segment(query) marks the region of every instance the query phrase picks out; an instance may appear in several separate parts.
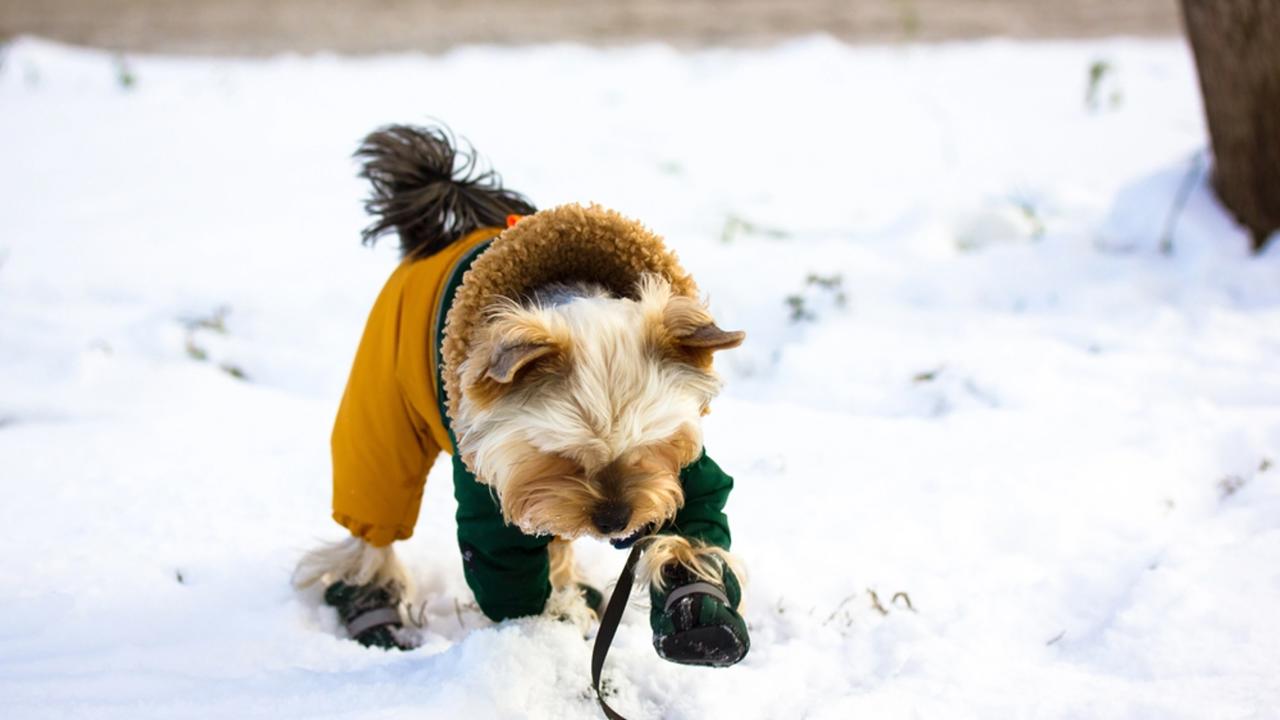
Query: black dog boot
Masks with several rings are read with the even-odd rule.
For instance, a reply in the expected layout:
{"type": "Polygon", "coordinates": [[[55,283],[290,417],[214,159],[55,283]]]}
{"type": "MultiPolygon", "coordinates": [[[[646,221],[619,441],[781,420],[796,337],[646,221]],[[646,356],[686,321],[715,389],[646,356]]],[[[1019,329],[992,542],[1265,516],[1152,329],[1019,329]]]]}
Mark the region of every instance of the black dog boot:
{"type": "Polygon", "coordinates": [[[598,589],[586,583],[579,582],[577,584],[587,605],[595,614],[597,618],[601,617],[604,609],[604,597],[602,592],[598,589]]]}
{"type": "Polygon", "coordinates": [[[740,584],[728,568],[724,568],[724,586],[714,584],[696,577],[682,566],[668,565],[661,571],[667,584],[665,591],[659,591],[655,586],[650,588],[651,604],[650,619],[655,649],[660,657],[681,664],[720,667],[732,666],[744,658],[749,650],[750,642],[746,623],[736,610],[741,596],[740,584]]]}
{"type": "Polygon", "coordinates": [[[402,627],[398,606],[399,602],[399,588],[395,585],[372,585],[356,586],[337,581],[327,588],[324,595],[325,603],[336,608],[340,618],[352,639],[367,647],[407,650],[411,648],[396,639],[394,631],[402,627]]]}

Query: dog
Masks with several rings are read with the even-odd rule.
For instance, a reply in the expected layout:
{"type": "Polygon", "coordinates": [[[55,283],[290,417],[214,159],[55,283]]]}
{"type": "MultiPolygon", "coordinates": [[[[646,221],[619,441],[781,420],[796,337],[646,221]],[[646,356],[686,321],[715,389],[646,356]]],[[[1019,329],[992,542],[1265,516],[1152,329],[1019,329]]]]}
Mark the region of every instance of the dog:
{"type": "Polygon", "coordinates": [[[745,334],[720,330],[689,277],[657,236],[638,223],[600,206],[569,205],[538,211],[524,196],[503,188],[500,178],[445,128],[392,125],[368,134],[355,154],[374,190],[365,205],[374,219],[363,235],[366,245],[394,231],[399,237],[403,259],[376,300],[356,355],[331,438],[334,468],[334,517],[352,536],[304,555],[293,577],[298,589],[322,585],[351,637],[366,645],[405,648],[397,607],[410,583],[391,546],[412,534],[428,470],[441,450],[451,454],[463,571],[482,611],[494,621],[543,613],[588,623],[602,605],[603,595],[583,582],[573,563],[572,541],[591,536],[624,548],[642,538],[646,542],[636,584],[649,589],[654,646],[660,656],[678,663],[724,666],[740,661],[750,646],[740,611],[742,569],[730,551],[730,531],[723,508],[734,482],[704,452],[701,419],[722,385],[712,366],[715,353],[740,345],[745,334]]]}

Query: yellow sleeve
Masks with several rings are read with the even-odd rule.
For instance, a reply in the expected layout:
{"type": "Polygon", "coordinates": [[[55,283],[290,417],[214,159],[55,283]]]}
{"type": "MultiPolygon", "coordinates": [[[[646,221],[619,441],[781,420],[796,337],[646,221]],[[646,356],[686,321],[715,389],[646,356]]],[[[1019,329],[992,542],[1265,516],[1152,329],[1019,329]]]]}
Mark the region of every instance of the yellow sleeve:
{"type": "Polygon", "coordinates": [[[418,292],[412,279],[422,270],[406,262],[392,274],[370,313],[338,412],[331,439],[333,467],[333,518],[352,533],[377,547],[411,537],[416,523],[427,473],[441,449],[419,407],[425,403],[412,401],[412,390],[406,393],[405,378],[426,378],[427,326],[419,318],[434,292],[418,292]]]}

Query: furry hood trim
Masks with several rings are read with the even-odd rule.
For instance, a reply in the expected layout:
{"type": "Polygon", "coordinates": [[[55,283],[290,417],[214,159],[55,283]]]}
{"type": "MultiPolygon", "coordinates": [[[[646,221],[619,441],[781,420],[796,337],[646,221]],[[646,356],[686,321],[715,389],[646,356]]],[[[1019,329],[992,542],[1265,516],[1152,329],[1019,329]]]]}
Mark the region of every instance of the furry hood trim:
{"type": "Polygon", "coordinates": [[[495,238],[490,248],[478,257],[465,274],[447,315],[442,348],[444,382],[448,415],[455,418],[462,393],[459,371],[486,310],[501,297],[518,300],[529,296],[534,289],[550,283],[583,281],[599,283],[620,297],[634,297],[638,282],[644,274],[656,274],[670,281],[674,294],[697,297],[697,287],[662,240],[640,223],[597,205],[584,206],[572,204],[544,210],[523,218],[495,238]]]}

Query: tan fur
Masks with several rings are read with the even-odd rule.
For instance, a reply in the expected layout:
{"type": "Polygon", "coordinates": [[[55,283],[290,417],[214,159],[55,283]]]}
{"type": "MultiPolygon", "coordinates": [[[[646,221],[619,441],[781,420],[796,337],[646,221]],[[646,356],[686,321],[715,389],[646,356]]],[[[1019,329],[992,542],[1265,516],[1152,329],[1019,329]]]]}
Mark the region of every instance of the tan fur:
{"type": "Polygon", "coordinates": [[[575,586],[579,582],[579,578],[574,561],[572,545],[570,541],[557,538],[552,540],[548,546],[548,551],[550,567],[550,583],[553,590],[575,586]]]}
{"type": "Polygon", "coordinates": [[[508,299],[500,299],[484,312],[488,321],[476,333],[473,348],[460,370],[462,385],[468,389],[466,401],[474,411],[489,407],[510,389],[517,376],[523,376],[524,384],[529,384],[531,371],[537,370],[542,375],[553,374],[561,370],[568,358],[572,343],[568,329],[555,322],[554,317],[520,305],[508,299]],[[511,353],[518,353],[520,357],[510,358],[511,353]]]}
{"type": "Polygon", "coordinates": [[[375,547],[358,538],[352,537],[324,545],[305,554],[296,566],[292,581],[296,589],[303,590],[321,583],[326,585],[339,581],[354,585],[376,584],[381,585],[395,584],[406,593],[411,592],[409,577],[390,546],[375,547]]]}
{"type": "Polygon", "coordinates": [[[502,511],[506,520],[534,533],[551,533],[561,537],[572,538],[583,534],[590,523],[590,509],[603,500],[602,494],[589,481],[581,467],[574,461],[554,454],[544,453],[530,445],[509,454],[514,458],[510,476],[500,494],[502,511]]]}
{"type": "Polygon", "coordinates": [[[652,346],[673,362],[683,362],[711,372],[713,352],[738,346],[746,336],[741,332],[726,332],[717,327],[705,303],[693,297],[676,294],[662,276],[646,274],[639,281],[639,296],[644,307],[646,330],[652,346]]]}
{"type": "Polygon", "coordinates": [[[584,592],[579,586],[568,586],[552,590],[543,611],[546,616],[569,622],[576,627],[582,634],[585,640],[588,636],[590,627],[597,619],[595,612],[587,605],[584,592]]]}
{"type": "Polygon", "coordinates": [[[723,569],[728,567],[740,582],[745,586],[745,575],[735,556],[723,549],[673,535],[661,535],[650,540],[637,568],[636,586],[646,588],[651,585],[665,590],[665,583],[660,569],[672,562],[681,565],[698,577],[716,584],[723,584],[723,569]]]}

